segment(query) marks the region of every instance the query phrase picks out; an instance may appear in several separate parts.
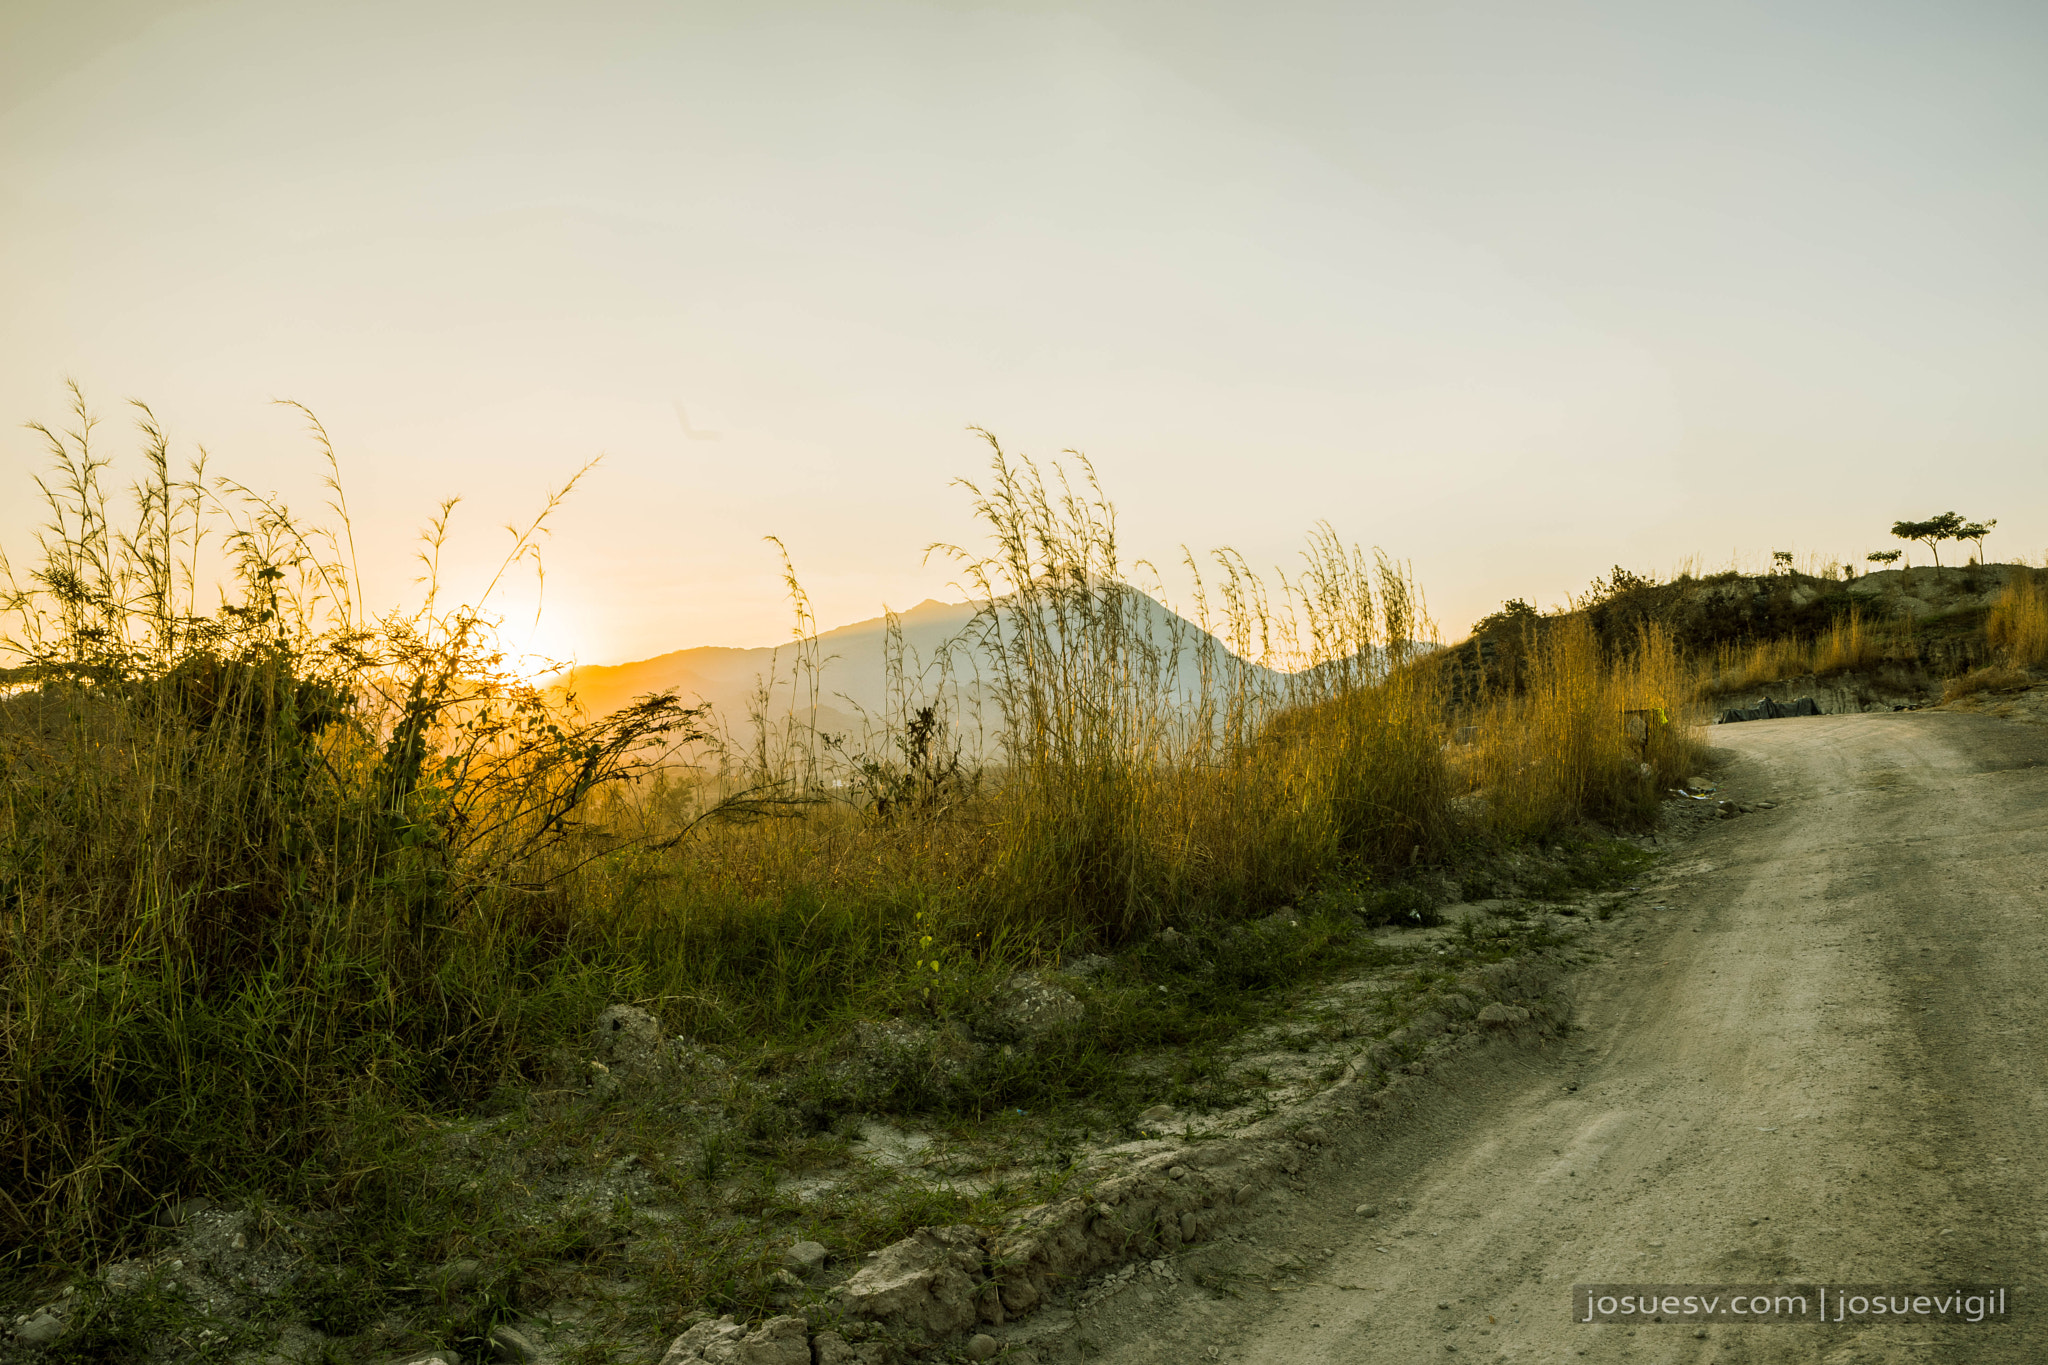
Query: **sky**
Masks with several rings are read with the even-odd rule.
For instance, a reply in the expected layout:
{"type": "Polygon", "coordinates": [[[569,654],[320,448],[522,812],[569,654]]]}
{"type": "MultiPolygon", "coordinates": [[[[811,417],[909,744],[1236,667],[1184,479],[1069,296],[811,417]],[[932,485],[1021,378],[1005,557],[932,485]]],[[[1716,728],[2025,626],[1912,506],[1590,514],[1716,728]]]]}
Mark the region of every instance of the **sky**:
{"type": "Polygon", "coordinates": [[[442,498],[458,496],[449,578],[478,591],[519,520],[589,459],[603,457],[553,521],[539,626],[528,576],[497,599],[519,644],[588,663],[787,638],[791,623],[772,535],[782,539],[825,627],[957,593],[958,569],[926,547],[977,535],[960,479],[986,470],[976,425],[1033,458],[1085,451],[1118,507],[1124,554],[1156,562],[1177,597],[1181,551],[1225,545],[1287,571],[1314,522],[1410,562],[1447,637],[1510,596],[1551,606],[1618,563],[1640,573],[1767,563],[1771,550],[1860,558],[1902,517],[1998,517],[1991,558],[2042,557],[2048,531],[2048,8],[2030,4],[1278,3],[452,4],[11,0],[0,21],[0,548],[25,561],[43,449],[21,422],[63,418],[67,377],[85,388],[107,450],[133,452],[125,400],[149,401],[182,454],[203,443],[215,471],[317,510],[322,467],[286,397],[315,409],[337,443],[369,596],[395,605],[413,590],[415,537],[442,498]]]}

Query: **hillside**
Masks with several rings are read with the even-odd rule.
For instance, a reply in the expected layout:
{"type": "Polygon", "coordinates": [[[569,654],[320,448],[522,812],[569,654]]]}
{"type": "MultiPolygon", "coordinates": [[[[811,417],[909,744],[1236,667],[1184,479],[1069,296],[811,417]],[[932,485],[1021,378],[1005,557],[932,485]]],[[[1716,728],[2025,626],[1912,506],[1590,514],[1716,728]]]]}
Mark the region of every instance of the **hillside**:
{"type": "MultiPolygon", "coordinates": [[[[791,713],[793,682],[800,711],[808,707],[812,679],[795,680],[802,654],[816,657],[817,728],[828,733],[859,735],[870,725],[945,693],[970,720],[988,696],[985,687],[995,670],[989,648],[976,637],[977,604],[926,601],[901,613],[873,618],[819,633],[814,640],[751,648],[697,647],[621,664],[580,666],[559,677],[552,685],[574,695],[588,715],[606,715],[639,696],[674,689],[686,703],[709,702],[720,724],[738,730],[755,710],[773,718],[791,713]]],[[[1202,694],[1205,657],[1212,681],[1239,671],[1253,686],[1278,686],[1283,676],[1277,671],[1238,660],[1220,640],[1147,594],[1127,589],[1129,636],[1138,650],[1154,657],[1173,694],[1192,699],[1202,694]]]]}
{"type": "Polygon", "coordinates": [[[1887,673],[1886,695],[1940,693],[1943,681],[1986,664],[1994,654],[1984,631],[1993,607],[2014,577],[2030,573],[2025,566],[1996,564],[1880,571],[1846,579],[1791,572],[1752,575],[1732,572],[1655,582],[1618,568],[1565,611],[1543,614],[1516,599],[1477,623],[1471,636],[1445,650],[1454,698],[1470,698],[1489,685],[1516,688],[1532,650],[1559,621],[1582,615],[1606,647],[1625,650],[1644,626],[1656,626],[1706,669],[1701,686],[1708,696],[1737,692],[1786,677],[1829,676],[1882,667],[1887,673]]]}

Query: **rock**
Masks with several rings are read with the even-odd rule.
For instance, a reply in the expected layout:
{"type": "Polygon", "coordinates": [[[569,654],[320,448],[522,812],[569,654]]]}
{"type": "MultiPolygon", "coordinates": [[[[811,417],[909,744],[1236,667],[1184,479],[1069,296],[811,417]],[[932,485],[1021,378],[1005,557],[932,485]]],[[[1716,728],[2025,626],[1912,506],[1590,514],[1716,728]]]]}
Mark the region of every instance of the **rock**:
{"type": "Polygon", "coordinates": [[[982,1255],[980,1237],[969,1227],[920,1228],[913,1236],[886,1247],[845,1284],[841,1303],[849,1313],[936,1336],[948,1336],[974,1325],[978,1317],[976,1298],[982,1255]]]}
{"type": "Polygon", "coordinates": [[[807,1275],[816,1272],[824,1266],[830,1255],[829,1249],[822,1244],[814,1241],[799,1241],[791,1246],[784,1254],[784,1262],[787,1268],[799,1274],[807,1275]]]}
{"type": "Polygon", "coordinates": [[[1078,998],[1063,988],[1033,973],[1025,972],[1012,977],[994,993],[977,1023],[978,1030],[991,1037],[1022,1042],[1033,1041],[1058,1028],[1078,1021],[1085,1010],[1078,998]]]}
{"type": "Polygon", "coordinates": [[[739,1342],[731,1358],[734,1365],[813,1365],[806,1319],[797,1316],[785,1315],[768,1319],[739,1342]]]}
{"type": "Polygon", "coordinates": [[[1298,1130],[1295,1135],[1297,1141],[1310,1146],[1318,1146],[1326,1144],[1328,1140],[1327,1135],[1321,1127],[1309,1126],[1298,1130]]]}
{"type": "Polygon", "coordinates": [[[1177,1114],[1171,1105],[1160,1104],[1152,1106],[1140,1112],[1137,1117],[1139,1122],[1151,1124],[1170,1122],[1177,1114]]]}
{"type": "Polygon", "coordinates": [[[858,1365],[860,1358],[857,1350],[837,1332],[821,1331],[812,1340],[814,1365],[858,1365]]]}
{"type": "Polygon", "coordinates": [[[494,1358],[510,1365],[526,1365],[539,1359],[541,1352],[530,1340],[514,1328],[502,1324],[489,1331],[488,1340],[494,1358]]]}
{"type": "Polygon", "coordinates": [[[195,1216],[212,1208],[212,1201],[204,1197],[193,1197],[174,1202],[159,1209],[154,1217],[158,1225],[168,1227],[182,1226],[190,1222],[195,1216]]]}
{"type": "Polygon", "coordinates": [[[48,1308],[38,1310],[14,1329],[16,1339],[28,1346],[46,1346],[58,1340],[66,1331],[66,1322],[48,1308]]]}
{"type": "Polygon", "coordinates": [[[1525,1008],[1494,1001],[1481,1009],[1477,1017],[1480,1023],[1498,1027],[1505,1027],[1524,1022],[1530,1018],[1530,1012],[1525,1008]]]}
{"type": "Polygon", "coordinates": [[[1379,1206],[1372,1204],[1361,1204],[1354,1209],[1355,1215],[1368,1218],[1374,1218],[1380,1215],[1379,1206]]]}
{"type": "Polygon", "coordinates": [[[998,1341],[986,1334],[978,1333],[969,1338],[965,1349],[969,1359],[975,1361],[985,1361],[995,1356],[999,1348],[998,1341]]]}
{"type": "Polygon", "coordinates": [[[1159,942],[1171,944],[1179,941],[1185,936],[1170,926],[1160,931],[1157,937],[1159,942]]]}
{"type": "Polygon", "coordinates": [[[651,1012],[637,1006],[614,1004],[601,1011],[593,1025],[592,1040],[597,1059],[613,1074],[644,1075],[658,1070],[664,1057],[664,1045],[659,1022],[651,1012]]]}
{"type": "Polygon", "coordinates": [[[443,1288],[452,1293],[464,1293],[475,1289],[483,1278],[483,1266],[479,1260],[472,1258],[459,1258],[444,1265],[438,1274],[438,1281],[443,1288]]]}
{"type": "Polygon", "coordinates": [[[801,1290],[804,1285],[803,1279],[792,1271],[786,1268],[779,1268],[773,1272],[771,1278],[774,1283],[782,1288],[790,1290],[801,1290]]]}
{"type": "Polygon", "coordinates": [[[1198,1240],[1201,1232],[1201,1224],[1198,1214],[1193,1211],[1187,1211],[1180,1214],[1179,1225],[1183,1242],[1192,1242],[1198,1240]]]}
{"type": "Polygon", "coordinates": [[[1099,973],[1113,965],[1114,958],[1099,954],[1089,954],[1072,960],[1063,965],[1059,970],[1061,975],[1083,978],[1099,973]]]}
{"type": "Polygon", "coordinates": [[[699,1322],[673,1341],[661,1358],[660,1365],[675,1365],[708,1360],[729,1361],[733,1359],[732,1351],[746,1335],[746,1329],[736,1323],[731,1314],[718,1319],[699,1322]],[[717,1355],[707,1354],[713,1351],[721,1352],[717,1355]]]}

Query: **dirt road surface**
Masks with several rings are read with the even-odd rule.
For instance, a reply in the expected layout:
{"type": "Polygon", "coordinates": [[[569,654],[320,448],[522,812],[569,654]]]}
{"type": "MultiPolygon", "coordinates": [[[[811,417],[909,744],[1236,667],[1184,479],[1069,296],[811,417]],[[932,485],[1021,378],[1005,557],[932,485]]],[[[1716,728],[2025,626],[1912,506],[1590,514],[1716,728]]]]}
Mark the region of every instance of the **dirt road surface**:
{"type": "Polygon", "coordinates": [[[1281,1190],[1239,1234],[1191,1251],[1175,1270],[1079,1316],[1068,1337],[1090,1358],[1122,1365],[1215,1360],[1253,1365],[1470,1360],[1492,1362],[2048,1362],[2048,1032],[2042,1020],[2048,969],[2048,731],[1978,716],[1928,712],[1769,721],[1714,729],[1724,795],[1777,807],[1710,826],[1661,865],[1606,961],[1582,974],[1576,1031],[1544,1050],[1493,1049],[1436,1077],[1409,1113],[1332,1150],[1303,1193],[1281,1190]],[[1572,1284],[1768,1282],[1999,1282],[2015,1289],[2013,1320],[1998,1326],[1574,1325],[1572,1284]]]}

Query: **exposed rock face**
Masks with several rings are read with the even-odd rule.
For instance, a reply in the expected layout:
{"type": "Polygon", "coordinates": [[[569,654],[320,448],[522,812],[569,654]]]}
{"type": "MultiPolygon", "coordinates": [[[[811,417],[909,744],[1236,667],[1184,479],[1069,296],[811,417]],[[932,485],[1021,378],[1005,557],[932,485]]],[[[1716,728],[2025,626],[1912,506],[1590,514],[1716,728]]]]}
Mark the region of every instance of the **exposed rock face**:
{"type": "Polygon", "coordinates": [[[812,1352],[805,1320],[794,1316],[772,1317],[750,1332],[729,1315],[720,1319],[701,1322],[674,1340],[661,1359],[660,1365],[767,1365],[812,1365],[812,1352]]]}
{"type": "Polygon", "coordinates": [[[850,1313],[923,1333],[944,1336],[962,1331],[978,1322],[977,1297],[982,1279],[982,1247],[979,1235],[969,1227],[921,1228],[911,1237],[885,1248],[845,1285],[842,1303],[850,1313]]]}

